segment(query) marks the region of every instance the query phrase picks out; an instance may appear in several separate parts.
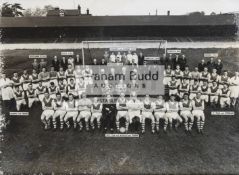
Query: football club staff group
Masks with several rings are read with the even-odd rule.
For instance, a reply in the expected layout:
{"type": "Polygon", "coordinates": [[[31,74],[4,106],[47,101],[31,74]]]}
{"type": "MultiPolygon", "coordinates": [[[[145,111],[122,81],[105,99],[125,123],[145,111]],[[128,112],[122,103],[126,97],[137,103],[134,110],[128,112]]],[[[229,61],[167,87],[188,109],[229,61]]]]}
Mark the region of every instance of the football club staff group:
{"type": "MultiPolygon", "coordinates": [[[[190,70],[184,55],[174,57],[170,54],[168,58],[164,55],[165,59],[160,60],[157,64],[165,64],[164,79],[163,83],[168,91],[164,95],[160,94],[153,98],[148,94],[139,97],[136,90],[131,90],[129,98],[125,96],[126,87],[123,81],[120,81],[117,87],[119,89],[116,101],[111,93],[107,93],[109,88],[110,81],[106,81],[103,92],[104,103],[97,97],[89,97],[86,92],[93,83],[91,66],[79,66],[80,62],[79,57],[62,58],[60,62],[55,55],[48,72],[49,64],[42,60],[39,64],[36,59],[33,62],[33,69],[30,75],[28,70],[23,70],[22,75],[18,72],[14,72],[12,76],[8,79],[4,73],[0,80],[0,84],[2,95],[3,105],[8,108],[12,103],[9,102],[14,99],[17,111],[23,111],[23,107],[33,108],[34,103],[42,105],[41,121],[45,130],[66,130],[72,128],[79,130],[90,130],[101,129],[105,132],[107,131],[114,132],[116,127],[118,132],[123,125],[127,133],[130,127],[133,130],[140,130],[143,134],[145,131],[145,120],[150,119],[152,133],[158,132],[162,129],[165,132],[172,128],[176,130],[181,124],[185,129],[185,133],[191,133],[192,128],[196,128],[197,132],[203,134],[203,129],[206,117],[203,110],[209,105],[213,108],[227,108],[235,106],[239,95],[239,73],[235,71],[234,75],[230,76],[228,70],[223,70],[223,66],[220,58],[215,62],[212,57],[207,63],[203,59],[194,70],[190,70]]],[[[147,64],[142,53],[137,54],[129,52],[126,54],[105,52],[104,57],[98,64],[95,58],[93,64],[98,65],[109,63],[121,63],[137,67],[139,65],[147,64]]]]}

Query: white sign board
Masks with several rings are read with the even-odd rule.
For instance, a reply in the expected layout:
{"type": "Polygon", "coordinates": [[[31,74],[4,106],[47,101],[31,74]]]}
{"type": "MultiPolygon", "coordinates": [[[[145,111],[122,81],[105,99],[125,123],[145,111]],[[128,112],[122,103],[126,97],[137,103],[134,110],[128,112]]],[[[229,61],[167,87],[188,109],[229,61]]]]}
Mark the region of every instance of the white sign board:
{"type": "Polygon", "coordinates": [[[139,138],[139,134],[105,134],[105,137],[134,137],[139,138]]]}
{"type": "Polygon", "coordinates": [[[123,66],[123,63],[107,63],[107,66],[123,66]]]}
{"type": "Polygon", "coordinates": [[[61,55],[67,56],[71,56],[75,54],[74,53],[73,51],[65,51],[61,52],[61,55]]]}
{"type": "Polygon", "coordinates": [[[211,111],[211,115],[216,116],[234,116],[235,114],[235,112],[233,111],[211,111]]]}
{"type": "Polygon", "coordinates": [[[181,50],[167,50],[167,53],[172,54],[177,54],[181,53],[181,50]]]}
{"type": "Polygon", "coordinates": [[[29,116],[29,112],[10,112],[8,113],[12,116],[29,116]]]}
{"type": "Polygon", "coordinates": [[[34,59],[37,58],[47,58],[47,55],[29,55],[29,58],[33,59],[32,58],[34,59]]]}
{"type": "Polygon", "coordinates": [[[145,57],[144,61],[145,60],[149,61],[160,60],[160,58],[158,57],[145,57]]]}
{"type": "Polygon", "coordinates": [[[208,57],[206,58],[210,57],[214,57],[214,58],[218,57],[218,53],[204,53],[204,57],[208,57]]]}
{"type": "Polygon", "coordinates": [[[136,48],[124,47],[113,47],[115,48],[110,48],[110,51],[136,51],[136,48]]]}

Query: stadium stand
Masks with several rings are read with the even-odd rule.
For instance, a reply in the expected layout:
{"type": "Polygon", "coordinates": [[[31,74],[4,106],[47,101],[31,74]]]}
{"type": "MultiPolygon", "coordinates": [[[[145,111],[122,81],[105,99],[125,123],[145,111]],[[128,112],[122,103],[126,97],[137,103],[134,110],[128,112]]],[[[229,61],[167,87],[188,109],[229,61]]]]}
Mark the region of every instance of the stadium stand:
{"type": "Polygon", "coordinates": [[[35,43],[36,42],[77,42],[85,40],[113,40],[118,38],[123,39],[158,39],[175,40],[179,42],[183,42],[185,38],[191,41],[198,40],[224,40],[228,38],[234,40],[237,31],[236,18],[235,14],[220,14],[222,15],[204,16],[189,16],[185,15],[181,16],[93,16],[89,15],[73,16],[68,16],[60,17],[56,16],[40,17],[23,17],[19,18],[7,17],[1,17],[1,22],[0,27],[2,30],[2,42],[8,43],[29,42],[35,43]]]}

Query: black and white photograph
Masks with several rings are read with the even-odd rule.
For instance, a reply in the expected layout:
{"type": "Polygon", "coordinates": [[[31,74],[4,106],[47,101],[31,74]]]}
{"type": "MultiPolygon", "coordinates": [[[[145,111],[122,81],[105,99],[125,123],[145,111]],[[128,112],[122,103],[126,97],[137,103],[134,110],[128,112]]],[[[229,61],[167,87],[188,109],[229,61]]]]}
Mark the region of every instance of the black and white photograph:
{"type": "Polygon", "coordinates": [[[83,0],[2,0],[0,6],[0,175],[31,175],[130,174],[135,175],[152,174],[239,174],[239,0],[83,0]]]}

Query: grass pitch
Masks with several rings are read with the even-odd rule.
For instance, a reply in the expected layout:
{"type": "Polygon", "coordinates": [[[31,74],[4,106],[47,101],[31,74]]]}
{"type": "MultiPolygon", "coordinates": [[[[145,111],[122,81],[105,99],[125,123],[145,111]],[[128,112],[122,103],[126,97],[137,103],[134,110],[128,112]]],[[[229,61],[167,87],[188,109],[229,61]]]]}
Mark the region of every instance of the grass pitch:
{"type": "MultiPolygon", "coordinates": [[[[4,139],[2,142],[2,151],[1,166],[4,172],[12,174],[26,173],[30,174],[42,172],[47,173],[75,174],[84,173],[96,174],[101,173],[132,174],[179,174],[239,174],[239,166],[238,162],[239,152],[239,127],[238,113],[233,116],[210,116],[212,109],[208,108],[205,112],[206,116],[205,135],[199,135],[194,131],[192,135],[186,135],[183,131],[183,126],[181,126],[178,132],[173,131],[168,133],[167,135],[162,132],[162,127],[160,134],[151,134],[149,123],[146,123],[146,134],[140,136],[140,138],[105,138],[103,133],[97,130],[93,133],[84,131],[80,132],[71,130],[62,132],[58,131],[43,131],[40,119],[41,110],[39,105],[35,105],[30,111],[30,116],[16,116],[12,118],[12,122],[10,126],[4,133],[4,139]]],[[[31,69],[31,64],[32,60],[28,58],[28,54],[47,54],[50,59],[55,55],[60,56],[60,50],[4,50],[3,53],[5,57],[5,68],[8,75],[10,75],[15,71],[22,72],[23,69],[31,69]]],[[[228,69],[232,73],[239,68],[239,53],[238,49],[182,49],[182,53],[186,55],[190,68],[195,67],[205,52],[206,53],[218,52],[224,64],[224,69],[228,69]]],[[[92,57],[101,58],[104,50],[97,49],[92,53],[92,57]]],[[[145,55],[154,53],[156,50],[146,49],[145,55]]],[[[70,50],[80,54],[82,50],[70,50]]],[[[91,60],[88,56],[86,63],[90,64],[91,60]]]]}

